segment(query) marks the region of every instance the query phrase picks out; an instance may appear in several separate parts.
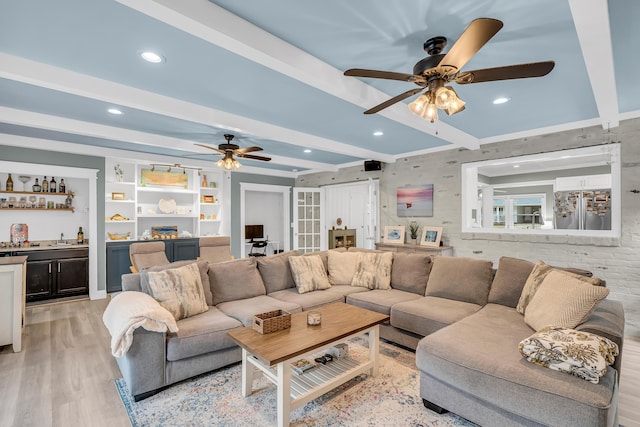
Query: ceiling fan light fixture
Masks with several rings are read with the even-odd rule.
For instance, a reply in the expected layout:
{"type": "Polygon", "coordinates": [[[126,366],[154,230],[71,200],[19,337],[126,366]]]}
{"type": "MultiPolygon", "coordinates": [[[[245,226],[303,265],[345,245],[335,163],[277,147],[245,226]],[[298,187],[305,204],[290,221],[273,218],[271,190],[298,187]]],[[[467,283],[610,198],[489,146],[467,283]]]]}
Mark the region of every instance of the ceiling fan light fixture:
{"type": "Polygon", "coordinates": [[[234,169],[238,169],[242,166],[241,165],[237,160],[232,157],[231,153],[226,153],[222,159],[221,159],[216,163],[217,167],[230,171],[234,169]]]}
{"type": "Polygon", "coordinates": [[[454,89],[450,87],[449,90],[449,95],[450,99],[448,107],[444,109],[447,115],[451,115],[455,114],[464,110],[466,102],[459,98],[457,94],[454,89]]]}
{"type": "Polygon", "coordinates": [[[427,105],[421,117],[428,120],[432,123],[434,123],[434,121],[438,119],[438,109],[436,105],[437,104],[431,102],[431,103],[427,104],[427,105]]]}
{"type": "Polygon", "coordinates": [[[422,116],[424,110],[430,99],[427,93],[421,95],[409,104],[408,105],[409,110],[415,115],[422,116]]]}

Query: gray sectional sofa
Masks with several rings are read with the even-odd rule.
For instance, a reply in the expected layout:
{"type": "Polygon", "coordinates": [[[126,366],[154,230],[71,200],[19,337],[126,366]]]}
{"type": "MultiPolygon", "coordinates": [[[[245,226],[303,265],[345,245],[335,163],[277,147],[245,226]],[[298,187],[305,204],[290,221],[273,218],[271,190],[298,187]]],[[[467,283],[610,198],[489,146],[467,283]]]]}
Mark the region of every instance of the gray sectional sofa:
{"type": "MultiPolygon", "coordinates": [[[[130,350],[117,361],[131,393],[138,400],[178,381],[240,361],[242,352],[226,335],[227,330],[250,325],[254,314],[279,309],[293,313],[340,301],[390,315],[390,323],[381,326],[380,334],[382,338],[416,350],[416,363],[420,373],[420,393],[428,409],[439,411],[448,410],[481,425],[524,425],[528,426],[549,425],[616,425],[618,384],[621,361],[619,356],[598,384],[527,362],[518,351],[518,343],[534,332],[515,309],[522,289],[534,265],[527,261],[502,257],[496,272],[490,261],[469,258],[433,257],[424,254],[394,253],[391,273],[391,289],[369,289],[342,284],[302,294],[298,293],[289,266],[288,257],[299,254],[293,251],[272,256],[237,260],[209,265],[206,276],[210,285],[207,303],[211,306],[206,312],[178,321],[179,331],[175,333],[160,333],[137,329],[130,350]]],[[[623,348],[624,315],[620,303],[605,299],[578,329],[607,337],[623,348]]],[[[122,276],[123,291],[141,291],[140,273],[122,276]]],[[[327,269],[329,250],[313,254],[321,256],[327,269]]]]}

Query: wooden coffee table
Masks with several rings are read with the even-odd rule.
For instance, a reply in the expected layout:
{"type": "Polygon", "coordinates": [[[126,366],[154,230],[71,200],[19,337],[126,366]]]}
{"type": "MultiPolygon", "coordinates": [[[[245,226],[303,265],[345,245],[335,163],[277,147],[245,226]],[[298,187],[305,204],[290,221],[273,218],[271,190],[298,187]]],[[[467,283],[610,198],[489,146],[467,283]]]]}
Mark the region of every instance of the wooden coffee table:
{"type": "Polygon", "coordinates": [[[258,369],[277,386],[278,426],[288,426],[292,410],[318,397],[336,387],[365,372],[369,372],[371,376],[377,376],[379,344],[379,324],[388,320],[389,316],[343,303],[336,303],[314,309],[322,313],[322,324],[318,326],[307,326],[307,312],[293,314],[291,318],[291,327],[285,330],[263,335],[248,327],[231,330],[227,334],[242,347],[242,392],[245,397],[251,394],[253,385],[254,367],[258,369]],[[337,359],[324,365],[320,365],[300,375],[292,374],[291,363],[310,353],[318,353],[338,343],[369,333],[369,357],[367,361],[359,363],[350,359],[337,359]]]}

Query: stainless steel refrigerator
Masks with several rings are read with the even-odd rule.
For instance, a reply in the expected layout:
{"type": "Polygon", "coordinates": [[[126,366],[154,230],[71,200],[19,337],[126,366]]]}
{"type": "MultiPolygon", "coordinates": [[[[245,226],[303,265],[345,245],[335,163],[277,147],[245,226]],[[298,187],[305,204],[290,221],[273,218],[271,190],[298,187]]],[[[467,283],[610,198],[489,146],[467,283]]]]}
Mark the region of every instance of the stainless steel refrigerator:
{"type": "Polygon", "coordinates": [[[610,189],[602,189],[600,190],[592,190],[560,191],[555,193],[554,216],[554,229],[560,229],[606,230],[611,230],[611,193],[610,189]]]}

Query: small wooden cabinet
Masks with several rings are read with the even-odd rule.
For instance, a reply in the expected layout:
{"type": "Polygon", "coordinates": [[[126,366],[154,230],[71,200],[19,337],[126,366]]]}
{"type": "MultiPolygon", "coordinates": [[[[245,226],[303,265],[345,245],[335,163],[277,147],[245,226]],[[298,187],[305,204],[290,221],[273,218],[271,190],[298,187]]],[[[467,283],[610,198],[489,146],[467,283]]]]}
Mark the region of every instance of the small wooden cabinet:
{"type": "Polygon", "coordinates": [[[328,243],[329,249],[341,248],[345,248],[356,247],[356,229],[344,229],[342,230],[329,230],[329,234],[328,243]]]}
{"type": "Polygon", "coordinates": [[[89,275],[88,248],[77,248],[75,249],[58,249],[15,252],[16,256],[27,256],[26,291],[26,300],[31,301],[76,295],[88,294],[89,275]]]}

